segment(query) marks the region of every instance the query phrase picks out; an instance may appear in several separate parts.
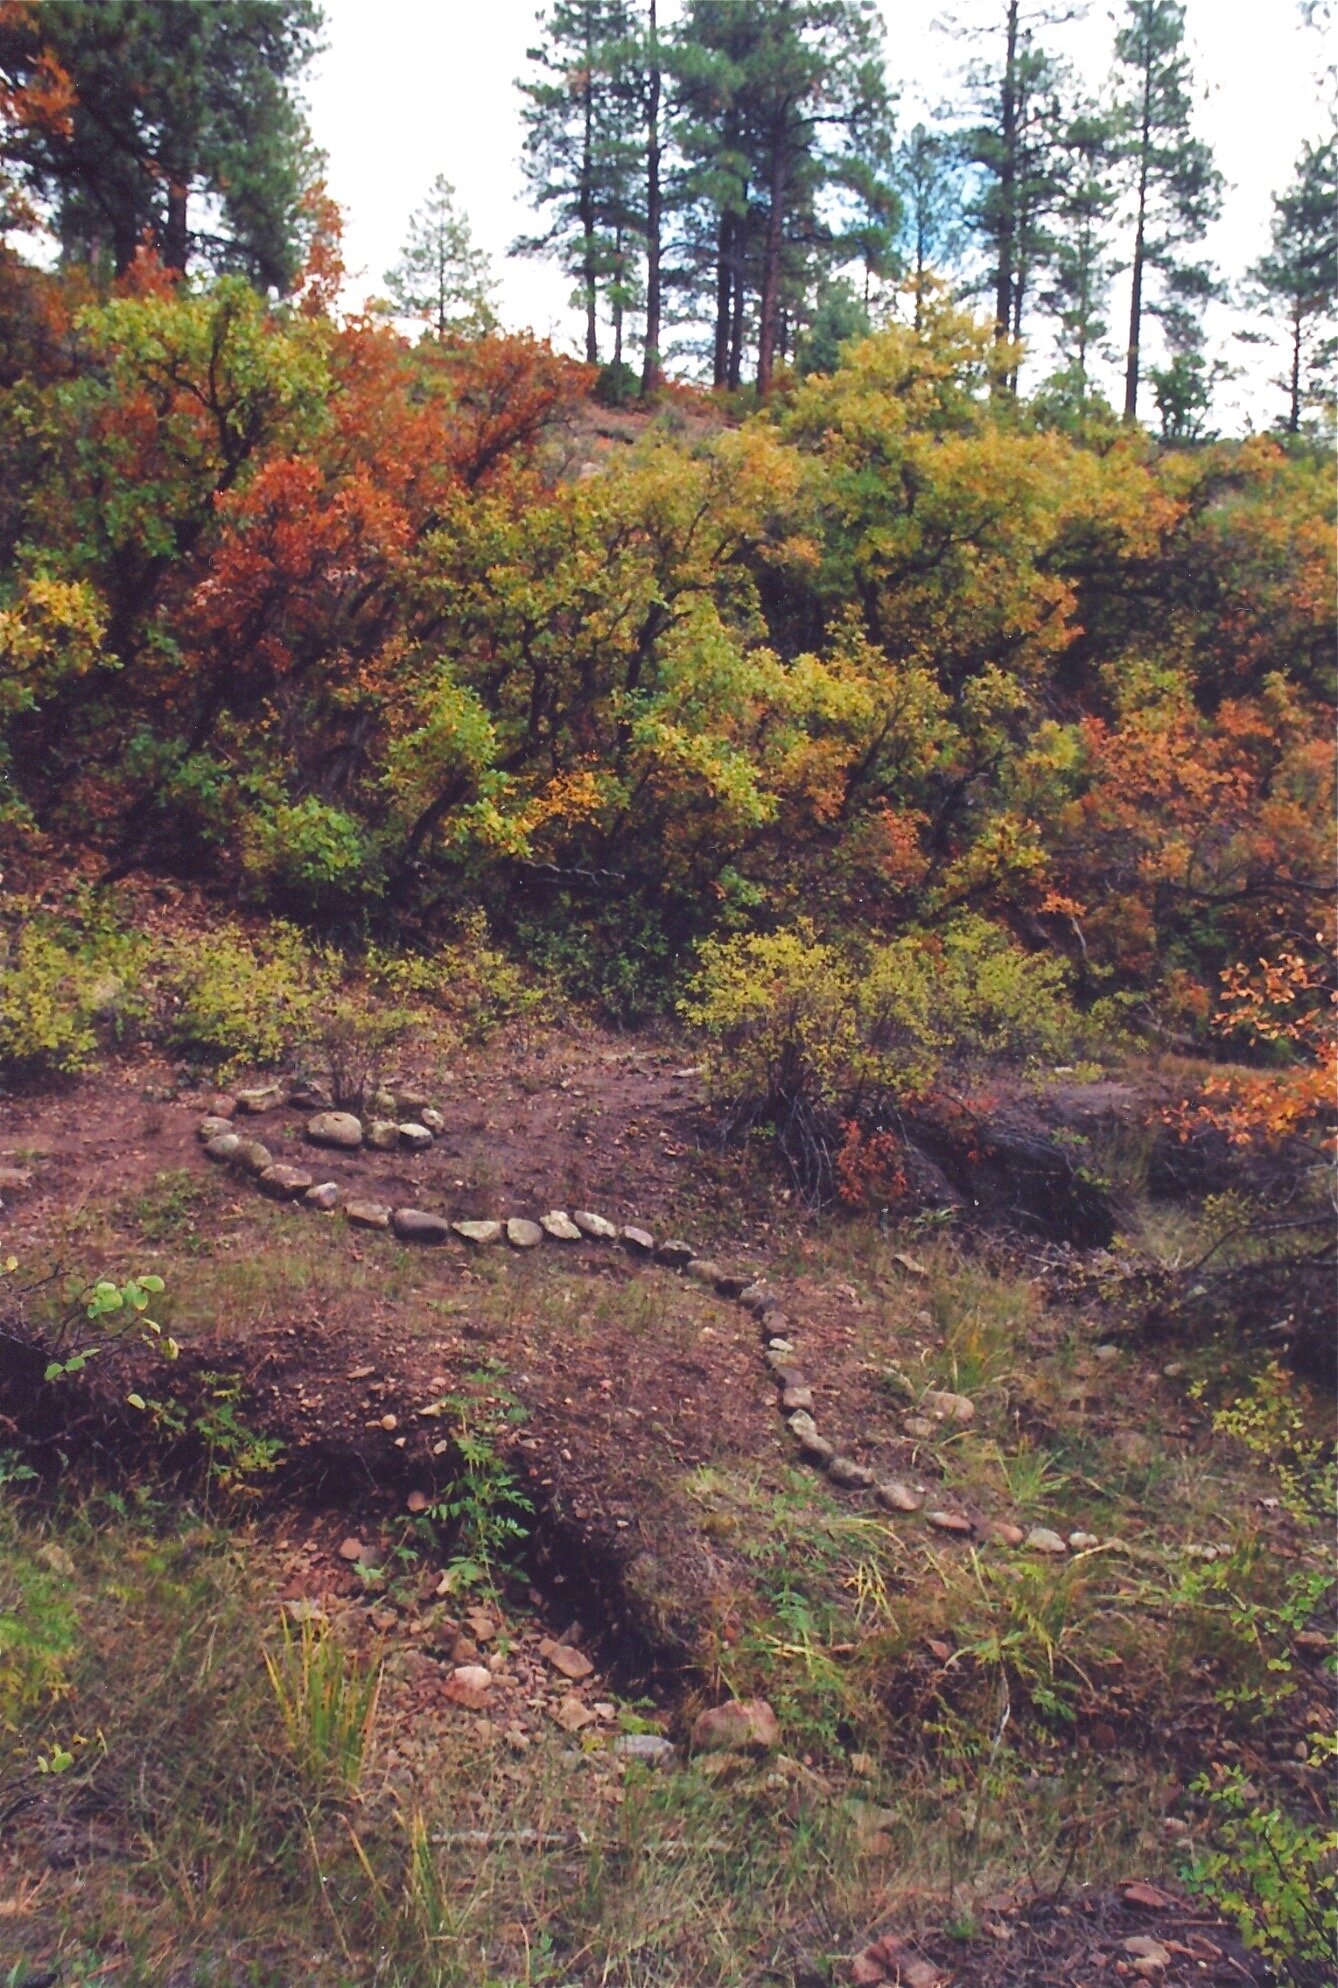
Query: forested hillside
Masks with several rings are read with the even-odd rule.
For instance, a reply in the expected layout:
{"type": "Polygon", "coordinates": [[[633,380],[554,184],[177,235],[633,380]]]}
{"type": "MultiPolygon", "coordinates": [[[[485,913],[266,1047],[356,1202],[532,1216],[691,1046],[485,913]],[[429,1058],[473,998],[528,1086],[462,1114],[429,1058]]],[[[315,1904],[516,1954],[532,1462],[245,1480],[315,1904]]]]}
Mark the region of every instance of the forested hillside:
{"type": "Polygon", "coordinates": [[[1129,0],[1113,28],[1110,100],[1088,102],[1018,0],[993,7],[960,116],[900,130],[879,10],[861,0],[689,0],[670,21],[620,0],[554,0],[520,83],[517,135],[536,218],[518,253],[555,255],[578,288],[584,359],[500,322],[491,271],[443,177],[414,217],[385,302],[350,309],[339,235],[297,94],[322,24],[311,0],[0,0],[0,1973],[7,1982],[628,1983],[1324,1981],[1338,1916],[1330,1823],[1334,1048],[1334,145],[1307,142],[1248,292],[1284,368],[1247,435],[1215,435],[1200,240],[1220,200],[1174,0],[1129,0]],[[1116,410],[1107,398],[1117,265],[1129,278],[1116,410]]]}

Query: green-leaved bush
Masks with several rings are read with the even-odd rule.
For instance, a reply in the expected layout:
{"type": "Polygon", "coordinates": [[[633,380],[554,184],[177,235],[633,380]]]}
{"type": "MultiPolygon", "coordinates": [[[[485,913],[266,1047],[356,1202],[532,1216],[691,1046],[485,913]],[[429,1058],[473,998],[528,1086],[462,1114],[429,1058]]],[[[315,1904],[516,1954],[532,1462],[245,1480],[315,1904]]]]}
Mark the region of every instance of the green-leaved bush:
{"type": "Polygon", "coordinates": [[[145,1008],[140,983],[148,947],[119,929],[94,923],[86,928],[30,917],[14,934],[0,930],[0,1069],[25,1078],[74,1073],[86,1066],[101,1043],[117,1041],[138,1023],[145,1008]]]}
{"type": "Polygon", "coordinates": [[[193,939],[178,939],[169,946],[161,968],[161,986],[170,1010],[164,1032],[172,1047],[217,1062],[224,1072],[250,1065],[275,1065],[313,1037],[336,986],[337,968],[327,956],[314,952],[295,928],[278,920],[254,937],[235,924],[216,927],[205,944],[193,939]]]}
{"type": "Polygon", "coordinates": [[[824,1184],[801,1154],[827,1151],[834,1124],[923,1098],[947,1066],[959,1073],[987,1060],[991,1066],[1059,1054],[1071,1043],[1078,1022],[1065,997],[1065,968],[1049,956],[1025,954],[997,926],[966,916],[942,932],[916,933],[858,950],[821,942],[807,922],[780,933],[708,941],[700,948],[698,973],[680,1012],[708,1037],[706,1064],[709,1087],[736,1127],[770,1123],[788,1160],[811,1189],[824,1184]]]}

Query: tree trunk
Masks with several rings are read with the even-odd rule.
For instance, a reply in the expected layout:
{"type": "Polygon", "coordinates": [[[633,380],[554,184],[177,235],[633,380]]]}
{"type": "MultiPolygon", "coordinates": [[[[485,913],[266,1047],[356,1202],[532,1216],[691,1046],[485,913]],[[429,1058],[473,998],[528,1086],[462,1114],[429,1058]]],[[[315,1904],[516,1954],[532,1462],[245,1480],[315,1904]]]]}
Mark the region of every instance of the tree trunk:
{"type": "Polygon", "coordinates": [[[1151,57],[1149,53],[1145,67],[1142,119],[1141,123],[1136,233],[1132,266],[1130,314],[1123,417],[1127,425],[1137,421],[1137,405],[1140,380],[1142,295],[1145,257],[1146,214],[1149,182],[1151,137],[1151,57]]]}
{"type": "Polygon", "coordinates": [[[730,331],[727,382],[730,389],[737,391],[741,385],[742,369],[745,294],[742,252],[741,228],[736,228],[734,258],[731,273],[731,300],[730,331]]]}
{"type": "MultiPolygon", "coordinates": [[[[647,271],[645,346],[641,389],[643,397],[649,397],[660,384],[661,290],[661,206],[659,117],[661,78],[658,57],[656,0],[649,0],[649,58],[647,124],[646,241],[647,271]]],[[[719,335],[717,326],[717,352],[719,347],[719,335]]]]}
{"type": "Polygon", "coordinates": [[[1016,179],[1017,175],[1017,113],[1016,76],[1019,0],[1008,0],[1006,23],[1006,55],[1001,98],[1001,152],[999,174],[999,201],[995,290],[995,340],[1001,343],[1008,339],[1013,317],[1016,179]]]}
{"type": "Polygon", "coordinates": [[[185,276],[189,240],[187,221],[188,188],[184,179],[174,175],[169,180],[166,225],[162,236],[161,247],[164,266],[168,271],[179,276],[185,276]]]}
{"type": "Polygon", "coordinates": [[[591,65],[588,61],[584,88],[584,123],[579,212],[583,235],[582,285],[584,294],[586,324],[585,355],[587,364],[596,365],[599,359],[598,346],[595,236],[593,202],[593,86],[591,65]]]}
{"type": "Polygon", "coordinates": [[[1289,386],[1290,392],[1290,402],[1287,432],[1293,435],[1299,434],[1302,339],[1302,311],[1299,299],[1292,310],[1292,342],[1289,386]]]}
{"type": "Polygon", "coordinates": [[[713,386],[719,388],[728,385],[733,274],[732,239],[735,218],[727,212],[721,212],[718,233],[716,283],[716,309],[713,366],[713,386]]]}
{"type": "Polygon", "coordinates": [[[773,135],[768,191],[768,209],[760,293],[758,366],[757,383],[759,396],[765,399],[771,388],[777,339],[781,249],[783,230],[784,166],[784,132],[778,129],[773,135]]]}

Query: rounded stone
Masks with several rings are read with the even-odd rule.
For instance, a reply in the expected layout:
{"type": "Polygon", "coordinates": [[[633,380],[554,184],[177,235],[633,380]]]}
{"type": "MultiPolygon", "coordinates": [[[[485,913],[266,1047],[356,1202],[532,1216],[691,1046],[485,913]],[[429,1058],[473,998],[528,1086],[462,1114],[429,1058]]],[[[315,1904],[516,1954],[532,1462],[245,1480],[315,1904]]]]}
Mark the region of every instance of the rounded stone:
{"type": "Polygon", "coordinates": [[[239,1090],[236,1094],[236,1107],[242,1112],[257,1115],[276,1109],[285,1102],[286,1094],[284,1087],[276,1082],[270,1084],[239,1090]]]}
{"type": "Polygon", "coordinates": [[[812,1390],[807,1385],[790,1385],[784,1387],[781,1397],[781,1412],[787,1415],[800,1411],[811,1412],[814,1405],[812,1390]]]}
{"type": "Polygon", "coordinates": [[[236,1161],[240,1150],[244,1142],[241,1136],[231,1130],[208,1140],[204,1148],[205,1156],[212,1161],[219,1163],[231,1163],[236,1161]]]}
{"type": "Polygon", "coordinates": [[[261,1141],[242,1137],[233,1156],[234,1163],[248,1173],[258,1176],[274,1165],[273,1155],[261,1141]]]}
{"type": "Polygon", "coordinates": [[[710,1259],[697,1257],[686,1265],[683,1272],[684,1276],[710,1289],[715,1290],[721,1267],[710,1259]]]}
{"type": "Polygon", "coordinates": [[[540,1217],[540,1225],[546,1235],[555,1240],[564,1241],[580,1241],[582,1232],[566,1212],[554,1210],[540,1217]]]}
{"type": "Polygon", "coordinates": [[[892,1479],[877,1485],[876,1494],[878,1500],[886,1509],[903,1513],[914,1513],[921,1508],[924,1499],[901,1480],[892,1479]]]}
{"type": "Polygon", "coordinates": [[[503,1229],[501,1222],[494,1220],[476,1220],[469,1219],[456,1221],[451,1225],[455,1233],[464,1240],[476,1246],[485,1246],[498,1243],[502,1239],[503,1229]]]}
{"type": "Polygon", "coordinates": [[[232,1127],[229,1118],[216,1115],[210,1115],[201,1120],[197,1128],[197,1135],[203,1144],[211,1140],[231,1133],[232,1127]]]}
{"type": "Polygon", "coordinates": [[[375,1150],[384,1151],[394,1150],[399,1145],[399,1127],[393,1120],[373,1119],[367,1127],[364,1135],[366,1144],[375,1150]]]}
{"type": "Polygon", "coordinates": [[[505,1227],[506,1237],[509,1244],[516,1249],[531,1249],[540,1245],[543,1239],[543,1231],[539,1224],[526,1218],[511,1217],[507,1221],[505,1227]]]}
{"type": "Polygon", "coordinates": [[[873,1471],[849,1458],[837,1455],[827,1466],[829,1476],[833,1482],[846,1488],[857,1489],[871,1488],[876,1480],[873,1471]]]}
{"type": "Polygon", "coordinates": [[[814,1430],[800,1437],[800,1449],[805,1458],[819,1468],[828,1470],[837,1459],[834,1446],[814,1430]]]}
{"type": "Polygon", "coordinates": [[[270,1166],[259,1175],[258,1184],[262,1192],[274,1199],[295,1199],[307,1192],[314,1184],[312,1176],[301,1168],[281,1163],[270,1166]]]}
{"type": "Polygon", "coordinates": [[[923,1395],[921,1406],[927,1414],[937,1419],[955,1422],[964,1426],[971,1424],[975,1418],[976,1410],[974,1402],[968,1397],[948,1391],[930,1389],[923,1395]]]}
{"type": "Polygon", "coordinates": [[[957,1536],[968,1536],[974,1531],[973,1522],[964,1515],[946,1510],[933,1510],[926,1514],[927,1523],[936,1529],[957,1536]]]}
{"type": "Polygon", "coordinates": [[[361,1146],[363,1139],[363,1128],[358,1118],[353,1113],[331,1110],[318,1112],[307,1121],[304,1136],[314,1144],[335,1148],[352,1150],[361,1146]]]}
{"type": "Polygon", "coordinates": [[[634,1254],[647,1257],[652,1254],[655,1246],[653,1236],[643,1228],[632,1226],[624,1226],[621,1232],[621,1239],[625,1247],[634,1254]]]}
{"type": "Polygon", "coordinates": [[[617,1240],[618,1232],[616,1225],[597,1213],[585,1210],[573,1211],[571,1219],[581,1233],[592,1240],[613,1241],[617,1240]]]}
{"type": "Polygon", "coordinates": [[[1023,1542],[1023,1547],[1027,1550],[1057,1557],[1065,1554],[1068,1550],[1065,1541],[1059,1534],[1048,1528],[1036,1526],[1030,1529],[1023,1542]]]}
{"type": "Polygon", "coordinates": [[[418,1121],[437,1138],[446,1131],[446,1121],[443,1113],[433,1107],[425,1107],[418,1115],[418,1121]]]}
{"type": "Polygon", "coordinates": [[[302,1197],[306,1205],[319,1211],[331,1211],[339,1204],[340,1192],[337,1183],[328,1181],[311,1186],[302,1197]]]}
{"type": "Polygon", "coordinates": [[[680,1239],[668,1239],[660,1244],[655,1252],[656,1260],[667,1267],[680,1270],[686,1267],[693,1259],[695,1252],[691,1245],[680,1239]]]}
{"type": "Polygon", "coordinates": [[[391,1226],[398,1239],[423,1244],[442,1244],[452,1236],[452,1226],[448,1219],[430,1212],[407,1207],[394,1209],[391,1216],[391,1226]]]}
{"type": "Polygon", "coordinates": [[[370,1229],[385,1230],[390,1226],[391,1210],[383,1204],[362,1200],[348,1202],[345,1209],[346,1220],[353,1225],[370,1229]]]}
{"type": "Polygon", "coordinates": [[[400,1145],[416,1152],[427,1150],[433,1144],[433,1135],[427,1127],[418,1122],[407,1121],[399,1123],[396,1129],[400,1145]]]}

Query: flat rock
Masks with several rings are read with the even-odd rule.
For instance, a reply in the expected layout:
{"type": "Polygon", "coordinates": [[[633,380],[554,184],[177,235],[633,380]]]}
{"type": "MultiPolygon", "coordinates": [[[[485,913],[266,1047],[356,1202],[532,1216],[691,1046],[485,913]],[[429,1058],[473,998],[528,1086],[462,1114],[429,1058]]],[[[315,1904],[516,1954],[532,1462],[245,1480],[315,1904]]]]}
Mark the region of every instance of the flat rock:
{"type": "Polygon", "coordinates": [[[876,1498],[887,1509],[903,1513],[913,1513],[920,1510],[924,1499],[902,1480],[891,1479],[876,1485],[876,1498]]]}
{"type": "Polygon", "coordinates": [[[764,1356],[767,1364],[782,1382],[793,1361],[793,1349],[788,1342],[784,1342],[784,1349],[769,1347],[764,1356]]]}
{"type": "Polygon", "coordinates": [[[731,1269],[727,1267],[718,1267],[714,1285],[720,1296],[728,1300],[737,1300],[750,1285],[758,1281],[756,1273],[731,1269]]]}
{"type": "Polygon", "coordinates": [[[373,1118],[364,1132],[365,1143],[374,1150],[385,1151],[395,1150],[399,1143],[399,1129],[396,1121],[373,1118]]]}
{"type": "Polygon", "coordinates": [[[450,1240],[453,1226],[448,1219],[437,1214],[408,1207],[394,1209],[391,1216],[391,1226],[396,1236],[402,1240],[423,1244],[440,1244],[450,1240]]]}
{"type": "Polygon", "coordinates": [[[1064,1555],[1067,1551],[1066,1543],[1059,1534],[1048,1528],[1036,1526],[1031,1528],[1024,1537],[1023,1544],[1026,1550],[1054,1556],[1064,1555]]]}
{"type": "Polygon", "coordinates": [[[594,1240],[609,1241],[617,1241],[618,1233],[617,1226],[599,1214],[584,1210],[579,1210],[572,1213],[571,1219],[582,1235],[594,1240]]]}
{"type": "Polygon", "coordinates": [[[976,1412],[975,1404],[970,1398],[948,1391],[930,1389],[922,1397],[921,1407],[929,1415],[937,1419],[955,1422],[962,1425],[968,1425],[974,1421],[976,1412]]]}
{"type": "Polygon", "coordinates": [[[698,1752],[765,1752],[779,1745],[781,1735],[779,1722],[771,1706],[764,1699],[756,1698],[743,1701],[731,1700],[702,1712],[694,1723],[691,1735],[692,1749],[698,1752]]]}
{"type": "Polygon", "coordinates": [[[931,1419],[921,1416],[907,1416],[902,1423],[903,1432],[914,1440],[924,1441],[933,1437],[937,1432],[939,1425],[931,1419]]]}
{"type": "Polygon", "coordinates": [[[987,1538],[994,1543],[1005,1547],[1014,1548],[1019,1547],[1024,1543],[1025,1533],[1022,1528],[1008,1521],[992,1521],[985,1529],[987,1538]]]}
{"type": "Polygon", "coordinates": [[[595,1721],[596,1715],[575,1693],[564,1695],[551,1709],[551,1715],[557,1724],[568,1733],[578,1732],[595,1721]]]}
{"type": "Polygon", "coordinates": [[[836,1455],[827,1466],[828,1477],[835,1483],[846,1488],[858,1489],[871,1488],[875,1482],[875,1475],[873,1471],[850,1458],[836,1455]]]}
{"type": "Polygon", "coordinates": [[[227,1135],[233,1130],[229,1119],[218,1115],[210,1115],[202,1119],[197,1128],[197,1135],[203,1144],[214,1138],[227,1135]]]}
{"type": "Polygon", "coordinates": [[[245,1143],[240,1135],[231,1130],[213,1137],[205,1144],[204,1151],[207,1158],[217,1163],[232,1163],[237,1160],[241,1147],[245,1143]]]}
{"type": "Polygon", "coordinates": [[[513,1217],[506,1220],[505,1229],[507,1242],[514,1248],[527,1250],[537,1247],[542,1243],[544,1231],[538,1222],[525,1218],[513,1217]]]}
{"type": "Polygon", "coordinates": [[[974,1532],[973,1522],[963,1514],[941,1509],[926,1512],[926,1522],[937,1530],[958,1536],[968,1536],[974,1532]]]}
{"type": "Polygon", "coordinates": [[[641,1256],[651,1256],[655,1248],[654,1237],[643,1228],[635,1226],[624,1226],[621,1231],[621,1239],[625,1247],[634,1254],[641,1256]]]}
{"type": "Polygon", "coordinates": [[[433,1135],[427,1127],[417,1121],[405,1121],[398,1124],[396,1129],[399,1144],[411,1151],[424,1151],[429,1149],[433,1143],[433,1135]]]}
{"type": "Polygon", "coordinates": [[[577,1241],[581,1239],[582,1232],[565,1211],[554,1210],[540,1217],[540,1228],[552,1239],[562,1241],[577,1241]]]}
{"type": "Polygon", "coordinates": [[[350,1201],[345,1208],[346,1220],[353,1225],[371,1229],[386,1230],[390,1227],[391,1211],[386,1205],[364,1200],[350,1201]]]}
{"type": "Polygon", "coordinates": [[[304,1136],[313,1143],[329,1147],[351,1150],[360,1147],[363,1141],[363,1129],[360,1121],[353,1113],[330,1110],[318,1112],[307,1121],[304,1136]]]}
{"type": "Polygon", "coordinates": [[[621,1734],[613,1740],[611,1750],[614,1755],[624,1759],[640,1761],[652,1766],[663,1766],[675,1757],[675,1750],[671,1741],[660,1734],[621,1734]]]}
{"type": "Polygon", "coordinates": [[[739,1294],[738,1302],[745,1306],[755,1317],[761,1318],[779,1308],[779,1300],[775,1293],[763,1282],[757,1281],[745,1287],[739,1294]]]}
{"type": "MultiPolygon", "coordinates": [[[[827,1471],[837,1459],[834,1446],[813,1427],[801,1432],[798,1437],[800,1451],[809,1462],[827,1471]]],[[[794,1425],[792,1421],[790,1426],[793,1431],[794,1425]]]]}
{"type": "Polygon", "coordinates": [[[709,1289],[715,1290],[721,1271],[720,1266],[712,1260],[704,1257],[697,1257],[684,1266],[683,1275],[709,1289]]]}
{"type": "Polygon", "coordinates": [[[918,1279],[927,1279],[930,1273],[927,1267],[917,1259],[903,1252],[893,1252],[890,1260],[908,1275],[918,1279]]]}
{"type": "Polygon", "coordinates": [[[802,1441],[807,1435],[817,1435],[817,1426],[811,1413],[800,1409],[787,1418],[788,1427],[797,1440],[802,1441]]]}
{"type": "Polygon", "coordinates": [[[236,1094],[236,1108],[243,1113],[257,1115],[277,1109],[286,1102],[286,1091],[283,1085],[276,1083],[239,1090],[236,1094]]]}
{"type": "Polygon", "coordinates": [[[236,1098],[229,1094],[219,1092],[210,1096],[206,1109],[210,1115],[231,1120],[237,1109],[236,1098]]]}
{"type": "Polygon", "coordinates": [[[451,1225],[456,1234],[466,1241],[476,1246],[485,1246],[501,1242],[504,1228],[499,1220],[468,1220],[454,1221],[451,1225]]]}
{"type": "Polygon", "coordinates": [[[1099,1536],[1083,1530],[1075,1530],[1069,1534],[1067,1544],[1074,1551],[1088,1551],[1100,1546],[1099,1536]]]}
{"type": "Polygon", "coordinates": [[[274,1165],[274,1158],[268,1147],[258,1140],[241,1137],[233,1157],[234,1163],[248,1173],[258,1176],[274,1165]]]}
{"type": "Polygon", "coordinates": [[[580,1650],[573,1645],[561,1642],[552,1638],[543,1638],[538,1645],[539,1653],[555,1669],[571,1681],[580,1681],[592,1675],[594,1667],[590,1659],[580,1650]]]}
{"type": "Polygon", "coordinates": [[[390,1091],[394,1101],[394,1109],[399,1118],[414,1118],[430,1105],[429,1096],[419,1087],[394,1085],[390,1091]]]}
{"type": "Polygon", "coordinates": [[[814,1400],[811,1388],[806,1385],[792,1385],[784,1386],[781,1396],[781,1412],[788,1416],[797,1411],[811,1412],[814,1406],[814,1400]]]}
{"type": "Polygon", "coordinates": [[[328,1181],[311,1186],[305,1193],[303,1198],[306,1205],[319,1211],[330,1211],[337,1207],[340,1199],[340,1190],[336,1182],[328,1181]]]}
{"type": "Polygon", "coordinates": [[[655,1253],[657,1261],[669,1268],[684,1269],[693,1259],[695,1252],[691,1245],[680,1239],[668,1239],[659,1245],[655,1253]]]}
{"type": "Polygon", "coordinates": [[[262,1192],[274,1199],[295,1199],[305,1194],[314,1184],[311,1174],[296,1166],[280,1163],[267,1167],[258,1177],[258,1184],[262,1192]]]}

